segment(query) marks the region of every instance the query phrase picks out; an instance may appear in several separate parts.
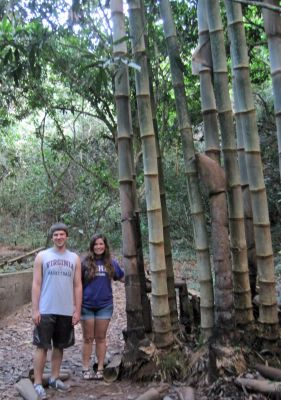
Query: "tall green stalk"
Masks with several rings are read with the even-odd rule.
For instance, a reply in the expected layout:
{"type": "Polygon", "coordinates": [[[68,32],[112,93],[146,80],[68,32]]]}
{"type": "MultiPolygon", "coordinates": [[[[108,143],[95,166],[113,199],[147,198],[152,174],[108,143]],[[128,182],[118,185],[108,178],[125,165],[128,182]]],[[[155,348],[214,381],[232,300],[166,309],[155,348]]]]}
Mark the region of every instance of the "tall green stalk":
{"type": "Polygon", "coordinates": [[[214,301],[208,238],[201,195],[199,188],[198,174],[195,156],[192,129],[187,110],[187,101],[185,92],[183,72],[180,66],[180,54],[178,46],[175,26],[172,15],[170,4],[168,0],[160,0],[160,10],[163,21],[164,30],[169,57],[178,118],[179,127],[181,135],[185,164],[185,168],[191,212],[193,222],[194,236],[197,254],[197,260],[200,288],[201,301],[200,305],[201,317],[201,328],[203,337],[208,338],[212,333],[214,322],[214,301]]]}
{"type": "MultiPolygon", "coordinates": [[[[270,61],[271,74],[273,87],[274,103],[275,113],[277,132],[278,148],[279,158],[279,166],[280,178],[281,176],[281,22],[280,13],[267,9],[263,8],[264,25],[268,40],[268,44],[270,61]]],[[[262,2],[278,7],[279,5],[279,0],[265,0],[262,2]]]]}
{"type": "Polygon", "coordinates": [[[134,215],[134,187],[132,165],[133,165],[132,154],[132,143],[131,139],[132,135],[131,116],[129,97],[129,90],[128,67],[121,59],[126,59],[127,55],[127,48],[126,41],[121,39],[126,38],[123,8],[123,0],[111,0],[110,4],[113,27],[113,57],[119,61],[119,66],[115,76],[115,94],[117,117],[117,133],[120,194],[121,208],[123,254],[123,262],[126,273],[126,282],[125,286],[126,296],[127,330],[128,337],[132,343],[144,337],[143,309],[142,308],[140,279],[138,273],[135,220],[134,215]]]}
{"type": "Polygon", "coordinates": [[[244,217],[245,229],[247,248],[248,266],[249,272],[249,277],[252,299],[254,298],[257,292],[257,267],[256,252],[254,235],[253,218],[251,200],[251,195],[249,187],[248,176],[246,164],[246,159],[244,142],[243,131],[243,113],[238,112],[236,108],[238,103],[235,84],[233,87],[234,105],[234,112],[236,124],[237,146],[238,160],[240,175],[240,179],[242,191],[243,199],[244,217]]]}
{"type": "Polygon", "coordinates": [[[167,281],[163,233],[163,227],[157,163],[157,156],[150,100],[149,82],[146,53],[144,37],[144,30],[140,0],[128,0],[130,34],[132,43],[132,47],[135,63],[141,67],[141,72],[135,71],[136,91],[139,121],[142,144],[144,171],[145,191],[147,207],[148,226],[149,236],[149,248],[150,266],[152,286],[152,310],[154,338],[156,346],[160,348],[170,346],[173,342],[173,338],[168,299],[167,281]]]}
{"type": "Polygon", "coordinates": [[[242,125],[246,159],[246,163],[250,189],[253,215],[254,229],[259,285],[259,322],[261,323],[262,337],[273,340],[277,339],[278,335],[278,326],[277,303],[275,288],[275,279],[274,264],[267,199],[263,173],[263,167],[261,157],[256,115],[251,86],[247,48],[245,33],[243,22],[241,5],[231,1],[225,0],[225,4],[227,13],[228,27],[231,45],[231,53],[234,84],[237,98],[236,111],[241,113],[242,125]]]}
{"type": "Polygon", "coordinates": [[[232,108],[229,92],[228,83],[228,75],[222,23],[220,13],[219,0],[205,0],[206,10],[211,44],[213,67],[215,93],[221,133],[223,157],[227,181],[227,194],[229,214],[230,239],[231,245],[234,299],[237,324],[246,324],[253,320],[250,284],[249,283],[249,278],[247,252],[247,247],[245,233],[243,202],[235,137],[232,108]]]}
{"type": "MultiPolygon", "coordinates": [[[[200,83],[201,105],[204,127],[205,153],[211,158],[220,164],[220,146],[219,129],[217,115],[217,110],[213,85],[212,74],[212,64],[210,44],[209,32],[205,9],[205,3],[199,0],[197,6],[197,12],[199,36],[199,51],[200,59],[203,51],[204,65],[199,61],[199,71],[200,83]]],[[[194,61],[194,62],[198,63],[196,55],[194,61]]]]}
{"type": "Polygon", "coordinates": [[[170,233],[170,226],[168,213],[166,199],[166,193],[164,181],[164,176],[161,151],[160,147],[158,125],[156,115],[156,107],[153,84],[153,76],[149,53],[149,40],[145,18],[145,13],[143,4],[143,0],[141,0],[142,11],[144,27],[145,43],[147,50],[147,60],[149,77],[149,81],[151,104],[153,124],[155,134],[157,158],[158,171],[161,206],[162,214],[165,257],[167,276],[167,282],[169,305],[172,328],[175,333],[179,331],[179,321],[177,307],[174,279],[174,275],[171,240],[170,233]]]}

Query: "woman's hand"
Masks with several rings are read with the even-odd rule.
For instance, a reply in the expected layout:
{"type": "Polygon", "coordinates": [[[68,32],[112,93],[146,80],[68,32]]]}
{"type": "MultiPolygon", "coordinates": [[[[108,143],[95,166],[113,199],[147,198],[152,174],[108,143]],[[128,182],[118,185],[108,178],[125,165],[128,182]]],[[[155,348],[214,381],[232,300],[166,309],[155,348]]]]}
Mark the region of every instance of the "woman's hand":
{"type": "Polygon", "coordinates": [[[75,325],[80,321],[80,312],[76,310],[75,310],[72,317],[72,324],[75,325]]]}

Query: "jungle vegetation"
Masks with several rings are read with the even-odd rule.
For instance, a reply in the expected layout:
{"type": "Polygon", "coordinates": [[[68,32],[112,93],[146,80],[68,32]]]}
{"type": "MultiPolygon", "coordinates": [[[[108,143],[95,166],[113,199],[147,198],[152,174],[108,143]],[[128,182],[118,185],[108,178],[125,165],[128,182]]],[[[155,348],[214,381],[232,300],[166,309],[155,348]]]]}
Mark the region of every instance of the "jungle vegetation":
{"type": "Polygon", "coordinates": [[[279,125],[280,27],[279,2],[271,0],[259,5],[228,0],[168,1],[127,0],[125,8],[122,0],[102,1],[45,1],[19,0],[7,3],[1,2],[0,15],[1,89],[0,112],[0,194],[1,242],[41,245],[51,222],[61,220],[71,227],[73,248],[84,249],[93,231],[102,230],[116,247],[122,249],[127,276],[126,288],[128,299],[128,337],[132,342],[142,339],[151,328],[147,315],[149,307],[144,287],[143,248],[148,253],[151,282],[151,310],[155,343],[158,348],[170,347],[178,329],[173,270],[173,252],[193,250],[196,255],[201,295],[201,333],[206,341],[215,328],[230,332],[237,325],[248,326],[253,320],[252,299],[255,295],[257,276],[259,281],[259,320],[263,336],[270,340],[277,339],[277,315],[274,270],[274,257],[279,250],[278,231],[280,220],[280,130],[279,125]]]}
{"type": "MultiPolygon", "coordinates": [[[[116,121],[113,90],[113,81],[116,68],[112,60],[112,42],[109,4],[96,2],[36,2],[23,2],[19,1],[1,4],[1,127],[1,182],[1,241],[30,244],[35,246],[41,242],[51,221],[62,218],[74,228],[76,242],[86,243],[92,231],[102,229],[111,235],[117,246],[120,238],[120,212],[118,208],[118,179],[116,151],[116,121]]],[[[156,111],[165,180],[172,236],[179,244],[192,247],[192,232],[190,228],[190,214],[185,187],[183,159],[166,48],[159,9],[155,2],[147,2],[146,6],[150,45],[150,55],[156,103],[156,111]]],[[[275,225],[280,217],[278,204],[280,200],[277,145],[269,57],[263,25],[261,10],[254,6],[243,6],[245,26],[249,51],[251,75],[257,112],[271,223],[275,225]]],[[[171,2],[181,56],[189,114],[194,131],[194,140],[196,151],[204,150],[203,122],[200,101],[200,87],[198,78],[191,73],[191,56],[198,43],[197,11],[197,1],[171,2]]],[[[135,106],[133,101],[131,105],[134,119],[136,156],[137,184],[141,201],[142,216],[145,220],[145,211],[141,157],[135,106]]],[[[135,69],[130,67],[129,72],[132,77],[135,69]]],[[[131,86],[131,99],[135,95],[131,86]]]]}

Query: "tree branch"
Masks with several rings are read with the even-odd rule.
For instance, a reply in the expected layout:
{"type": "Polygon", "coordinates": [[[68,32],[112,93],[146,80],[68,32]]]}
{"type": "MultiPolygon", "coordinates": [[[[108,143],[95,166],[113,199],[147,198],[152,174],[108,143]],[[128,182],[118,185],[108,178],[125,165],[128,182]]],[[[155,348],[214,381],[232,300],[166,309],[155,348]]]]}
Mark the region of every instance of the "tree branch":
{"type": "Polygon", "coordinates": [[[44,142],[45,130],[46,112],[45,114],[42,121],[38,131],[40,139],[40,145],[41,155],[43,167],[47,176],[49,182],[53,192],[54,192],[54,183],[52,179],[52,177],[50,173],[46,162],[44,150],[44,142]]]}
{"type": "MultiPolygon", "coordinates": [[[[80,166],[83,170],[96,178],[97,176],[97,174],[93,173],[93,171],[87,167],[85,165],[82,161],[81,163],[78,159],[76,159],[68,150],[66,146],[63,151],[69,158],[72,161],[76,164],[80,166]]],[[[52,118],[56,126],[57,130],[61,136],[64,141],[66,142],[66,138],[64,134],[63,130],[60,125],[57,119],[53,116],[52,118]]],[[[108,189],[109,191],[113,189],[113,187],[107,182],[103,180],[101,182],[101,186],[108,189]]]]}
{"type": "Polygon", "coordinates": [[[276,6],[265,3],[260,1],[242,0],[230,0],[230,1],[239,3],[249,5],[256,5],[254,6],[265,8],[276,12],[281,13],[281,7],[276,6]]]}

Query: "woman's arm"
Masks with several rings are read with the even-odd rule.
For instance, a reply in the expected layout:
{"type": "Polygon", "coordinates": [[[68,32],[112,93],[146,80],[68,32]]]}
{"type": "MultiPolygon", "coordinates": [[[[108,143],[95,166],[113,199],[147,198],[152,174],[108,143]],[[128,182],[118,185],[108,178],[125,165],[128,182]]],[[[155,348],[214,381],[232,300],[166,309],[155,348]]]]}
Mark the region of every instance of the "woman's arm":
{"type": "Polygon", "coordinates": [[[115,259],[113,260],[114,272],[114,280],[118,280],[122,282],[125,282],[125,273],[123,269],[120,266],[117,260],[115,259]]]}

